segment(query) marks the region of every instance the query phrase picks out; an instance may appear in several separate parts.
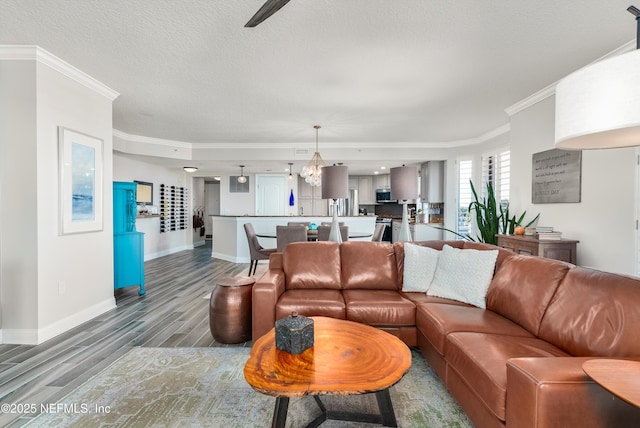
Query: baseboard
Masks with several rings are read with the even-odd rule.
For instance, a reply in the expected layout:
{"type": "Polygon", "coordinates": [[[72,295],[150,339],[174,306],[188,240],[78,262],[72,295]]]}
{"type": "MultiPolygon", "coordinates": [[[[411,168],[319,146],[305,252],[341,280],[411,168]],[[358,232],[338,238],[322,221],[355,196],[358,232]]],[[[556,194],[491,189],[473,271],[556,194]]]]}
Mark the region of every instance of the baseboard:
{"type": "Polygon", "coordinates": [[[103,301],[60,320],[48,326],[38,329],[3,329],[0,343],[7,344],[16,344],[37,345],[42,343],[102,314],[116,308],[116,302],[114,296],[103,301]]]}
{"type": "Polygon", "coordinates": [[[250,260],[251,261],[249,257],[233,257],[226,254],[221,253],[217,253],[216,251],[212,252],[212,258],[216,258],[220,259],[234,263],[250,263],[250,260]]]}
{"type": "Polygon", "coordinates": [[[183,245],[185,246],[176,247],[155,253],[145,254],[144,259],[144,261],[146,261],[175,253],[186,250],[191,250],[195,247],[192,245],[183,245]]]}
{"type": "Polygon", "coordinates": [[[10,344],[33,345],[38,345],[38,329],[3,329],[3,337],[2,344],[10,344]]]}
{"type": "Polygon", "coordinates": [[[200,241],[198,241],[193,243],[193,247],[195,248],[196,247],[202,246],[206,244],[206,241],[204,240],[200,241]]]}

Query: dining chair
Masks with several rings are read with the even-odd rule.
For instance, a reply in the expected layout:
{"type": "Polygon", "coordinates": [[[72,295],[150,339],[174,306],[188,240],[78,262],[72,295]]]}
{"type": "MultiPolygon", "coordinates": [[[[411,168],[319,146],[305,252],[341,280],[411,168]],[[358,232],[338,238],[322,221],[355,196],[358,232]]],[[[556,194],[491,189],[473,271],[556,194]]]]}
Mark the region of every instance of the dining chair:
{"type": "Polygon", "coordinates": [[[288,244],[292,242],[307,242],[307,229],[302,225],[297,226],[276,226],[277,251],[282,252],[286,246],[288,244]]]}
{"type": "MultiPolygon", "coordinates": [[[[328,241],[331,227],[326,225],[318,226],[318,241],[328,241]]],[[[348,226],[340,226],[340,230],[342,241],[344,242],[348,241],[348,226]]]]}
{"type": "Polygon", "coordinates": [[[385,229],[387,225],[383,223],[376,223],[372,238],[372,242],[381,242],[384,234],[385,229]]]}
{"type": "MultiPolygon", "coordinates": [[[[332,222],[321,222],[321,225],[324,226],[331,226],[332,222]]],[[[340,222],[338,223],[340,227],[344,226],[345,224],[344,222],[340,222]]]]}
{"type": "Polygon", "coordinates": [[[263,248],[260,244],[257,235],[253,226],[251,223],[245,223],[244,226],[245,232],[247,237],[250,254],[251,261],[248,275],[250,276],[255,274],[259,260],[268,260],[271,253],[276,252],[276,248],[263,248]]]}
{"type": "Polygon", "coordinates": [[[289,221],[287,225],[290,226],[297,226],[301,225],[306,227],[310,227],[309,226],[311,222],[295,222],[289,221]]]}

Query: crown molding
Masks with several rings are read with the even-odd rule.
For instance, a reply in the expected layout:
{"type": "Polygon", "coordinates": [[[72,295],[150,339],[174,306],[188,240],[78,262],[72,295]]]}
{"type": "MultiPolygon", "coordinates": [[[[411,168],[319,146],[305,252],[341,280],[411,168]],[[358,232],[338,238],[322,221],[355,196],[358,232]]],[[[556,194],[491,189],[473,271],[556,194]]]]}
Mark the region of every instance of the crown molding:
{"type": "MultiPolygon", "coordinates": [[[[347,143],[343,142],[321,142],[322,149],[382,149],[392,147],[400,149],[446,149],[484,143],[510,131],[510,124],[505,124],[477,137],[468,139],[445,142],[354,142],[347,143]]],[[[182,141],[162,139],[131,134],[112,128],[113,138],[118,138],[126,142],[131,142],[156,146],[176,148],[191,150],[256,149],[264,149],[267,144],[254,142],[242,143],[193,143],[182,141]]],[[[291,149],[303,149],[309,152],[315,148],[312,143],[293,143],[269,143],[268,148],[291,149]]]]}
{"type": "MultiPolygon", "coordinates": [[[[510,117],[526,109],[551,96],[555,95],[555,91],[556,85],[563,79],[560,79],[522,100],[508,107],[504,110],[509,117],[510,117]]],[[[585,67],[600,61],[632,51],[636,49],[636,40],[632,40],[584,66],[585,67]]]]}
{"type": "MultiPolygon", "coordinates": [[[[169,140],[151,137],[142,136],[131,134],[126,133],[117,129],[113,128],[112,131],[114,137],[121,139],[125,141],[130,142],[145,144],[159,146],[186,149],[190,150],[194,148],[194,144],[187,142],[173,140],[169,140]]],[[[201,146],[195,145],[199,148],[201,146]]]]}
{"type": "Polygon", "coordinates": [[[66,76],[112,101],[114,101],[120,94],[87,74],[52,54],[39,46],[31,45],[0,45],[0,60],[15,61],[20,61],[29,60],[38,62],[66,76]]]}

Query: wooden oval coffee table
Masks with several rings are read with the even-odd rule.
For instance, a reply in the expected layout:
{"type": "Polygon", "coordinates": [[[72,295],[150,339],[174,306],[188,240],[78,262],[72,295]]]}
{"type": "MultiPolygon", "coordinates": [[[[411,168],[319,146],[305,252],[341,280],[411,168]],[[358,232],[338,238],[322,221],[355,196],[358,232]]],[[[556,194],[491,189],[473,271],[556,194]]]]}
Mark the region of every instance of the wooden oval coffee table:
{"type": "Polygon", "coordinates": [[[297,355],[278,350],[275,345],[275,328],[254,343],[244,370],[245,379],[257,392],[276,397],[272,427],[285,427],[289,398],[312,395],[323,413],[307,426],[314,427],[329,419],[374,423],[395,427],[397,424],[388,389],[400,380],[411,366],[411,351],[401,340],[390,334],[376,328],[354,322],[322,317],[312,317],[314,321],[314,346],[297,355]],[[328,411],[318,396],[323,394],[344,395],[366,394],[375,393],[381,415],[328,411]]]}

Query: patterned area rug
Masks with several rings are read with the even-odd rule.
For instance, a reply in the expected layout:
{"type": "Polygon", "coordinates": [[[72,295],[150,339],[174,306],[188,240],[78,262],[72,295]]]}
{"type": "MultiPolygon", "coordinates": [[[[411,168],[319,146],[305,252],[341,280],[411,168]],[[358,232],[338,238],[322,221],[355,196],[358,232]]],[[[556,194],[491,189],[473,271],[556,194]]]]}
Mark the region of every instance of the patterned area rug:
{"type": "MultiPolygon", "coordinates": [[[[29,423],[28,427],[226,427],[270,427],[275,399],[253,391],[244,379],[243,369],[249,353],[249,348],[146,348],[136,347],[74,391],[59,403],[55,413],[42,413],[29,423]]],[[[418,352],[414,350],[412,367],[406,376],[390,390],[399,427],[473,427],[471,423],[418,352]]],[[[370,394],[359,396],[327,396],[322,398],[329,409],[347,408],[351,411],[366,413],[378,413],[375,396],[370,394]]],[[[286,427],[303,427],[320,413],[312,397],[291,398],[286,427]]],[[[378,425],[327,421],[321,427],[369,427],[378,425]]]]}

